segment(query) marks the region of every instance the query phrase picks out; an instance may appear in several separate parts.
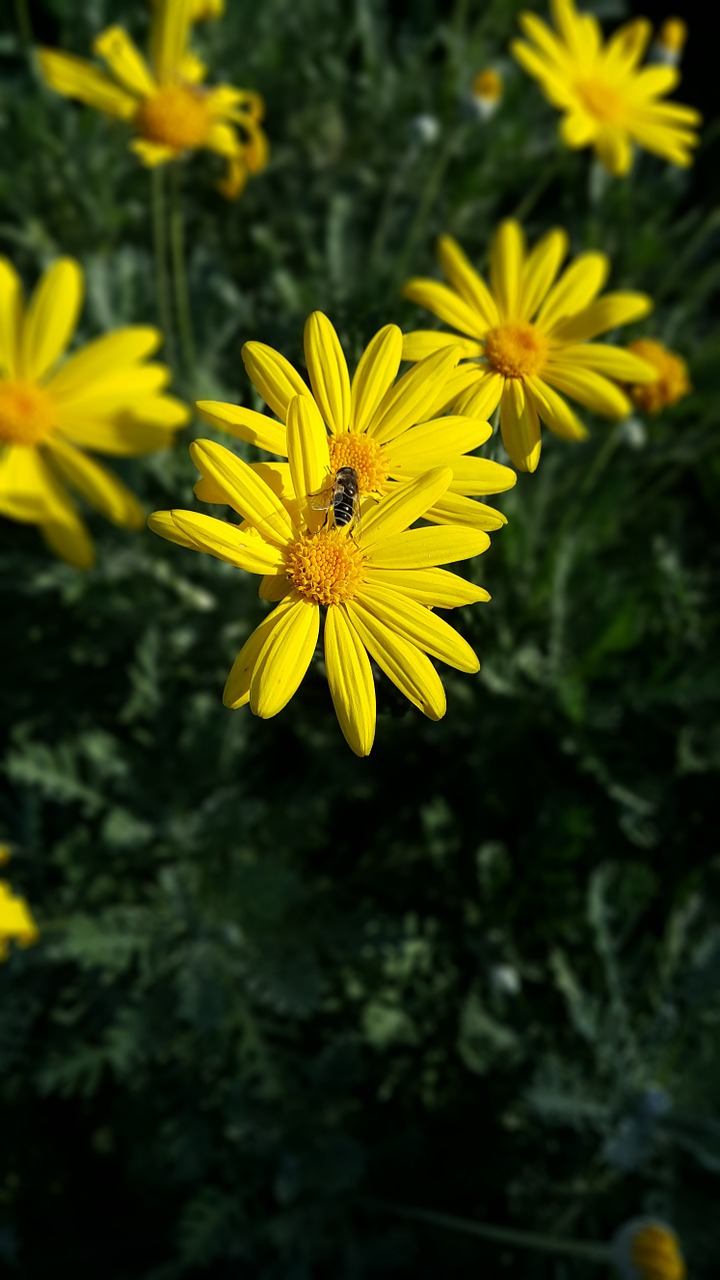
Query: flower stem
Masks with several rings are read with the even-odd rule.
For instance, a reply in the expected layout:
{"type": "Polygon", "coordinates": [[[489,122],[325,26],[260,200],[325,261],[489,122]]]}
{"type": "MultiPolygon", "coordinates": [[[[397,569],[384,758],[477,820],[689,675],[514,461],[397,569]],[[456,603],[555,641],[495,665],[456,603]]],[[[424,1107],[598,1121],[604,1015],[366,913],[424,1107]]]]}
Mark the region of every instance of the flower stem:
{"type": "Polygon", "coordinates": [[[476,1222],[451,1215],[382,1201],[364,1200],[364,1205],[418,1221],[509,1245],[525,1248],[574,1256],[607,1265],[611,1260],[611,1252],[607,1245],[594,1242],[583,1241],[500,1227],[490,1224],[476,1222]]]}
{"type": "Polygon", "coordinates": [[[152,213],[156,294],[159,324],[163,334],[166,354],[169,364],[174,367],[175,363],[174,339],[169,288],[167,235],[165,205],[165,178],[163,168],[159,166],[152,170],[152,213]]]}
{"type": "Polygon", "coordinates": [[[170,214],[169,218],[171,267],[176,311],[183,365],[183,373],[187,384],[191,388],[195,361],[194,352],[194,344],[185,259],[184,230],[181,194],[181,176],[179,164],[172,165],[170,188],[170,214]]]}

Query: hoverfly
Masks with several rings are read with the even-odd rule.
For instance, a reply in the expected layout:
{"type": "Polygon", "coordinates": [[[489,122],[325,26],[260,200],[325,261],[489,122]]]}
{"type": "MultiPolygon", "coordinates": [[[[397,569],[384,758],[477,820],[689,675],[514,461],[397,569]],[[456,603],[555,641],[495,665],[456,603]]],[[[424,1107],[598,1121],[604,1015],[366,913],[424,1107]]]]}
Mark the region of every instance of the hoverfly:
{"type": "Polygon", "coordinates": [[[326,513],[322,528],[326,524],[330,513],[332,511],[334,526],[338,528],[346,527],[359,520],[359,485],[358,474],[355,468],[348,466],[342,466],[337,471],[330,485],[315,495],[311,504],[312,510],[324,510],[326,513]]]}

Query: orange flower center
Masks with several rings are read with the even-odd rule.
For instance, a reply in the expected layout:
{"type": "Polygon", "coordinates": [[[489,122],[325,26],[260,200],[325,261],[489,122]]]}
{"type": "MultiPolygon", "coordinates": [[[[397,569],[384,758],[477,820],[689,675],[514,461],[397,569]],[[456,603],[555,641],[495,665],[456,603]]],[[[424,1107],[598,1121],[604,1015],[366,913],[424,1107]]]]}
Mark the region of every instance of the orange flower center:
{"type": "Polygon", "coordinates": [[[586,110],[597,120],[603,124],[619,124],[625,117],[625,105],[614,89],[599,80],[592,79],[576,82],[576,89],[586,110]]]}
{"type": "Polygon", "coordinates": [[[387,464],[382,445],[375,442],[369,435],[346,432],[331,438],[329,442],[331,468],[335,474],[340,467],[349,466],[355,469],[358,475],[359,490],[361,495],[375,492],[383,486],[387,476],[387,464]]]}
{"type": "Polygon", "coordinates": [[[630,1249],[632,1260],[642,1275],[660,1280],[685,1280],[686,1268],[674,1234],[658,1225],[648,1224],[639,1230],[633,1238],[630,1249]]]}
{"type": "Polygon", "coordinates": [[[200,147],[205,143],[212,122],[206,92],[188,86],[172,85],[163,88],[140,104],[135,119],[136,129],[148,140],[180,151],[200,147]]]}
{"type": "Polygon", "coordinates": [[[472,84],[472,91],[474,95],[492,102],[497,102],[502,95],[503,83],[500,74],[491,67],[475,75],[472,84]]]}
{"type": "Polygon", "coordinates": [[[352,599],[364,581],[364,558],[345,528],[324,528],[315,534],[300,535],[290,547],[287,555],[286,572],[296,591],[307,600],[319,605],[336,605],[352,599]]]}
{"type": "Polygon", "coordinates": [[[55,408],[51,397],[42,389],[30,383],[0,381],[0,442],[32,446],[47,437],[52,431],[55,425],[55,408]]]}
{"type": "Polygon", "coordinates": [[[490,330],[485,337],[485,355],[490,366],[497,372],[508,378],[519,378],[532,376],[542,370],[547,352],[547,342],[543,334],[533,325],[528,323],[510,322],[490,330]]]}

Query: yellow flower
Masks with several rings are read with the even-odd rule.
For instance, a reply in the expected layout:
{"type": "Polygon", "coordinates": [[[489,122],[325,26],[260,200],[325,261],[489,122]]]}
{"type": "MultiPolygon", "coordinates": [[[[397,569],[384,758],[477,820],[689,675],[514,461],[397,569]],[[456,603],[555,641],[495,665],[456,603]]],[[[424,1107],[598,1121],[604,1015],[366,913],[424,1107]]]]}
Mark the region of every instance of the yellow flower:
{"type": "Polygon", "coordinates": [[[126,327],[91,342],[60,364],[71,338],[82,302],[83,274],[77,261],[61,257],[47,270],[26,309],[20,280],[9,261],[0,258],[0,515],[38,525],[52,549],[70,563],[82,569],[91,566],[95,552],[88,532],[64,487],[65,481],[115,524],[138,529],[145,516],[133,493],[111,473],[86,454],[85,448],[116,456],[130,456],[155,451],[173,442],[175,431],[187,421],[190,413],[180,401],[163,393],[170,376],[166,366],[145,360],[161,343],[161,333],[150,327],[126,327]]]}
{"type": "Polygon", "coordinates": [[[227,177],[217,187],[229,200],[240,196],[248,175],[259,172],[267,163],[267,141],[260,126],[264,107],[259,94],[223,84],[212,89],[201,87],[207,69],[186,47],[192,18],[190,0],[156,0],[149,42],[149,61],[145,59],[123,28],[115,25],[101,33],[94,42],[94,52],[107,64],[107,71],[72,55],[42,48],[38,56],[42,73],[49,87],[109,115],[129,122],[136,136],[130,145],[144,165],[154,167],[175,159],[190,151],[206,148],[228,159],[227,177]]]}
{"type": "Polygon", "coordinates": [[[224,691],[224,704],[233,709],[248,704],[255,715],[268,719],[281,711],[297,690],[311,662],[319,636],[321,605],[325,611],[324,654],[330,691],[341,729],[352,750],[360,757],[370,753],[375,734],[376,706],[371,657],[409,700],[432,720],[440,719],[447,709],[444,689],[430,656],[468,673],[479,670],[478,658],[465,640],[434,611],[490,598],[486,591],[439,567],[482,553],[490,543],[486,532],[459,526],[408,528],[445,494],[453,477],[449,468],[435,468],[398,486],[358,521],[339,527],[317,499],[334,476],[327,432],[317,406],[307,394],[292,394],[286,407],[291,497],[282,500],[271,464],[253,467],[216,442],[198,440],[189,447],[210,500],[229,504],[245,521],[241,527],[196,512],[177,510],[155,513],[147,523],[159,535],[195,550],[203,551],[264,578],[262,595],[279,603],[248,638],[232,667],[224,691]]]}
{"type": "Polygon", "coordinates": [[[653,51],[658,59],[672,66],[678,66],[687,38],[687,26],[683,19],[678,17],[672,17],[666,19],[662,24],[653,45],[653,51]]]}
{"type": "Polygon", "coordinates": [[[490,289],[452,238],[442,237],[438,245],[440,261],[451,286],[429,279],[411,279],[403,289],[405,297],[428,309],[462,334],[422,330],[404,335],[403,358],[414,362],[455,348],[466,358],[445,388],[455,413],[487,418],[500,404],[500,424],[504,446],[516,468],[535,471],[541,451],[540,421],[565,440],[583,440],[587,432],[563,397],[567,395],[600,414],[623,418],[630,410],[629,400],[612,379],[641,383],[657,376],[644,361],[619,347],[589,342],[599,334],[647,314],[651,301],[641,293],[617,292],[598,297],[610,269],[606,255],[596,252],[583,253],[556,279],[569,244],[563,230],[551,230],[527,254],[522,228],[510,219],[499,226],[490,251],[490,289]]]}
{"type": "Polygon", "coordinates": [[[25,900],[14,894],[6,881],[0,879],[0,961],[6,960],[9,952],[9,940],[14,939],[23,947],[33,945],[39,937],[38,930],[25,900]]]}
{"type": "Polygon", "coordinates": [[[600,161],[614,176],[626,175],[632,164],[632,142],[684,168],[691,163],[691,149],[699,142],[693,128],[701,123],[701,115],[691,107],[659,100],[675,88],[679,80],[678,72],[671,66],[638,66],[651,36],[651,24],[645,19],[633,20],[619,29],[604,46],[601,28],[594,15],[577,13],[572,0],[550,0],[556,32],[530,11],[520,14],[520,22],[531,44],[518,39],[511,44],[511,52],[529,74],[536,79],[548,100],[564,114],[560,136],[570,149],[593,145],[600,161]]]}
{"type": "Polygon", "coordinates": [[[497,109],[502,99],[503,91],[503,82],[500,73],[492,68],[486,68],[474,77],[471,89],[471,102],[481,119],[490,119],[497,109]]]}
{"type": "Polygon", "coordinates": [[[629,344],[628,350],[647,362],[650,366],[656,370],[657,378],[654,382],[630,386],[628,390],[631,398],[637,407],[647,414],[654,415],[658,414],[665,408],[674,404],[687,395],[692,390],[686,363],[680,356],[667,349],[661,342],[651,339],[639,339],[629,344]]]}
{"type": "Polygon", "coordinates": [[[626,1224],[617,1234],[613,1242],[613,1258],[618,1272],[623,1280],[685,1280],[687,1273],[677,1236],[666,1224],[648,1219],[636,1219],[626,1224]]]}
{"type": "Polygon", "coordinates": [[[392,492],[399,482],[440,465],[452,468],[452,482],[424,514],[430,522],[467,524],[486,530],[498,529],[506,518],[493,508],[474,500],[476,496],[503,492],[517,480],[511,469],[488,459],[466,456],[490,437],[491,427],[476,417],[455,416],[432,420],[445,385],[460,357],[460,350],[440,350],[395,382],[402,355],[402,333],[396,325],[386,325],[372,338],[358,364],[352,382],[336,331],[324,313],[314,312],[307,320],[303,339],[311,390],[289,362],[276,350],[257,342],[246,342],[242,352],[246,369],[256,389],[280,421],[241,406],[211,401],[198,402],[197,409],[209,420],[239,438],[275,454],[288,457],[286,425],[289,403],[296,394],[312,397],[329,433],[330,469],[351,466],[358,472],[361,499],[392,492]]]}

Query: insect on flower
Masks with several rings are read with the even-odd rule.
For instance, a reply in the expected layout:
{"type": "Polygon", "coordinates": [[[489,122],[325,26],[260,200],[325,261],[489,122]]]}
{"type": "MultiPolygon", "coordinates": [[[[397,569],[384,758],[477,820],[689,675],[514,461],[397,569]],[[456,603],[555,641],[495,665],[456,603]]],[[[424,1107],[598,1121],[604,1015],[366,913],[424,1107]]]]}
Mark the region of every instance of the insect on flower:
{"type": "Polygon", "coordinates": [[[360,514],[359,503],[359,479],[357,470],[350,466],[340,466],[337,471],[330,485],[313,496],[313,500],[310,504],[313,510],[324,510],[326,514],[323,527],[327,522],[330,511],[332,511],[334,528],[343,528],[359,521],[360,514]]]}

